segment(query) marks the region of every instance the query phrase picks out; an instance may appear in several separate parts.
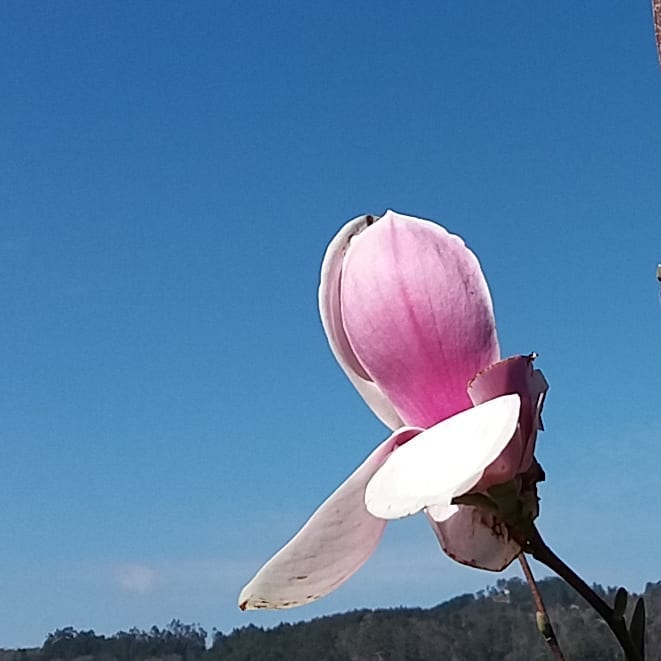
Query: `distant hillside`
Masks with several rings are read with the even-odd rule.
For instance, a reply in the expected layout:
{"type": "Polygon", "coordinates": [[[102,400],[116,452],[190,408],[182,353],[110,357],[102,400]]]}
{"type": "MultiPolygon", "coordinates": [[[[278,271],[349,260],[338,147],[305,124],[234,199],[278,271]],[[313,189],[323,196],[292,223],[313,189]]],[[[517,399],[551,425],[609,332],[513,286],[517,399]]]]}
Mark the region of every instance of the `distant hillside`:
{"type": "MultiPolygon", "coordinates": [[[[518,579],[510,579],[479,593],[460,596],[430,609],[402,608],[383,610],[359,610],[292,625],[286,624],[267,630],[250,625],[226,634],[214,632],[210,649],[205,648],[206,631],[195,625],[185,625],[175,620],[163,630],[154,627],[148,632],[134,629],[107,637],[90,631],[77,631],[69,627],[50,633],[40,650],[0,650],[0,661],[138,661],[159,659],[166,661],[532,661],[553,659],[535,626],[532,601],[526,584],[518,579]]],[[[541,580],[540,588],[567,661],[620,661],[621,656],[609,630],[580,597],[559,578],[541,580]]],[[[661,582],[647,584],[644,594],[647,608],[647,661],[661,661],[661,582]]],[[[616,588],[595,587],[606,601],[612,603],[616,588]]]]}

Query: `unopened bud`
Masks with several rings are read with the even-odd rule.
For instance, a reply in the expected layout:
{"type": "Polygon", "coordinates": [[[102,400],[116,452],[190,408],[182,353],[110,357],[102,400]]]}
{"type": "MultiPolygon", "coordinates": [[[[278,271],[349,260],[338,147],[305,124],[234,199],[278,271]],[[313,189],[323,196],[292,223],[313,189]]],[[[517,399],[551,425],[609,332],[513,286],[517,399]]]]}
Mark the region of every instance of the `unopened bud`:
{"type": "Polygon", "coordinates": [[[548,618],[544,612],[538,611],[536,613],[536,621],[538,629],[546,641],[553,639],[553,631],[550,623],[548,618]]]}

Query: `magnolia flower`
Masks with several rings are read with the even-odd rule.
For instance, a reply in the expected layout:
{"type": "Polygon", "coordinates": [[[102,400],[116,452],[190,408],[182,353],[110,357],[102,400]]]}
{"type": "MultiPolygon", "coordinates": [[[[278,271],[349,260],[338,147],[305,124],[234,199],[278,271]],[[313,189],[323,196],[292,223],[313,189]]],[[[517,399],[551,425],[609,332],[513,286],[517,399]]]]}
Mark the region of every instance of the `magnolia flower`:
{"type": "Polygon", "coordinates": [[[490,570],[503,570],[522,550],[494,512],[472,505],[452,504],[456,497],[479,493],[516,479],[532,489],[542,470],[535,472],[534,449],[544,395],[548,387],[541,372],[532,367],[533,356],[517,356],[501,361],[490,294],[477,258],[460,239],[434,223],[388,211],[381,219],[365,215],[346,224],[328,247],[322,266],[319,299],[321,319],[332,350],[343,370],[374,413],[394,431],[316,511],[294,538],[266,563],[240,593],[240,608],[287,608],[311,602],[337,588],[364,564],[378,544],[388,520],[424,511],[444,551],[458,562],[490,570]]]}

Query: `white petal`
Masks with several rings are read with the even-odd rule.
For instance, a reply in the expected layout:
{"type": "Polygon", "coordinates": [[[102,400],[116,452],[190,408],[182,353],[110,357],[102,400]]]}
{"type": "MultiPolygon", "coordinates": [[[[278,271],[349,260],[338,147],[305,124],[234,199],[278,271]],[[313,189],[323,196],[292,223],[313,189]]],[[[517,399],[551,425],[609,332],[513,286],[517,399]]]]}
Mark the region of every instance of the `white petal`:
{"type": "Polygon", "coordinates": [[[294,607],[313,601],[337,588],[362,566],[375,549],[382,535],[386,522],[369,514],[365,506],[365,485],[397,445],[406,441],[423,430],[408,427],[400,429],[383,442],[365,461],[316,511],[294,538],[269,560],[243,589],[239,597],[240,609],[254,609],[261,608],[278,609],[294,607]]]}
{"type": "Polygon", "coordinates": [[[357,235],[379,218],[365,215],[352,220],[341,229],[328,246],[322,263],[320,284],[318,297],[321,320],[331,349],[336,359],[354,386],[374,413],[392,430],[403,425],[402,420],[387,398],[375,384],[359,362],[350,346],[343,326],[340,299],[342,265],[346,251],[353,236],[357,235]]]}
{"type": "Polygon", "coordinates": [[[448,507],[453,497],[466,493],[478,482],[485,468],[497,458],[510,441],[516,429],[520,406],[520,399],[518,393],[499,397],[457,414],[428,429],[397,449],[377,472],[367,485],[365,499],[368,511],[379,518],[394,519],[414,514],[429,506],[448,507]]]}

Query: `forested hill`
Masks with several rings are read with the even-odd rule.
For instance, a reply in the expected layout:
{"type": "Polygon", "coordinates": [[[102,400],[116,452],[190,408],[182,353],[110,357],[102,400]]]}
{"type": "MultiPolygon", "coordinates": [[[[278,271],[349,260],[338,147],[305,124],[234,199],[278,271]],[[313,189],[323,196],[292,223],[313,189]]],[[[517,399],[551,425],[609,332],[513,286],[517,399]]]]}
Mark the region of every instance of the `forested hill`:
{"type": "MultiPolygon", "coordinates": [[[[360,610],[266,630],[250,625],[225,634],[214,630],[211,640],[207,642],[207,633],[197,625],[186,625],[174,619],[164,630],[154,627],[147,632],[134,629],[109,636],[98,635],[91,631],[77,631],[70,627],[50,633],[41,648],[30,650],[0,650],[0,661],[176,661],[529,661],[553,659],[535,626],[533,605],[527,586],[518,579],[511,579],[479,593],[460,596],[430,609],[402,608],[383,610],[360,610]]],[[[567,661],[619,661],[621,657],[608,629],[579,596],[559,579],[547,579],[540,582],[540,587],[567,661]]],[[[644,594],[647,610],[647,661],[661,661],[661,584],[647,583],[644,594]]],[[[612,604],[616,589],[594,586],[605,600],[612,604]]]]}

